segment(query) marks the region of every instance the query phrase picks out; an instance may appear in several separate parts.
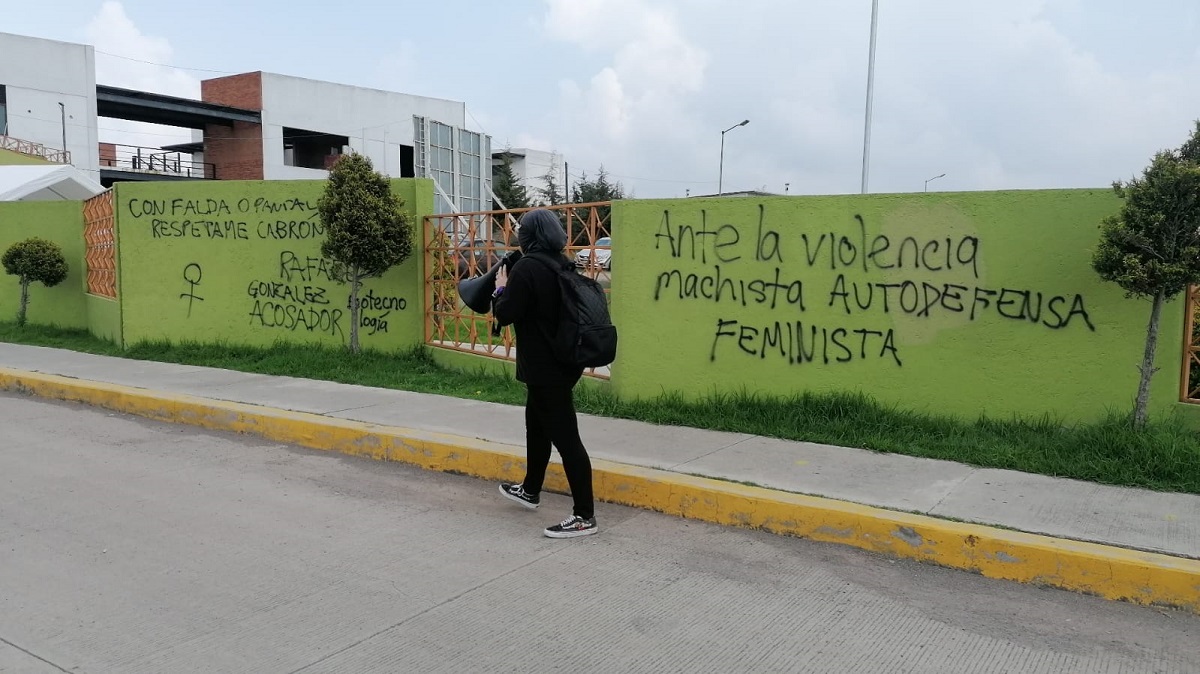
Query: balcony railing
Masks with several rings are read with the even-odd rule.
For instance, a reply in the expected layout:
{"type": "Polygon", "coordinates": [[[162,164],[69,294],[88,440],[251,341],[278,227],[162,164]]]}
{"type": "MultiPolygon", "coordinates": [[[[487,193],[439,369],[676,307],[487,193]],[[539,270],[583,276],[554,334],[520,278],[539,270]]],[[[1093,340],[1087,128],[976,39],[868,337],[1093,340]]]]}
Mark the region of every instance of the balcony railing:
{"type": "Polygon", "coordinates": [[[216,179],[215,164],[194,161],[190,154],[153,148],[114,144],[101,144],[100,155],[100,165],[102,169],[108,168],[117,170],[148,174],[197,179],[216,179]]]}
{"type": "Polygon", "coordinates": [[[28,156],[40,158],[52,163],[71,164],[71,155],[69,151],[51,148],[43,144],[24,140],[5,135],[0,135],[0,148],[28,156]]]}

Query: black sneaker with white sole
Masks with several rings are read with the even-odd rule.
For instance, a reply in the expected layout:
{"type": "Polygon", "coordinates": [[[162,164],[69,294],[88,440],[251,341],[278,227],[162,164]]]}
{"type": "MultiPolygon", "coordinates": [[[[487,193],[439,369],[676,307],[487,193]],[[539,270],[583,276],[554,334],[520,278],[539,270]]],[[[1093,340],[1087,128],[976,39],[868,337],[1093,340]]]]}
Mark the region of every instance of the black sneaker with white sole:
{"type": "Polygon", "coordinates": [[[597,524],[595,518],[582,518],[573,514],[571,517],[556,525],[547,528],[544,532],[545,536],[552,538],[571,538],[595,534],[598,532],[597,524]]]}
{"type": "Polygon", "coordinates": [[[529,509],[536,509],[540,503],[540,496],[535,494],[530,494],[524,490],[522,484],[502,483],[498,486],[501,494],[529,509]]]}

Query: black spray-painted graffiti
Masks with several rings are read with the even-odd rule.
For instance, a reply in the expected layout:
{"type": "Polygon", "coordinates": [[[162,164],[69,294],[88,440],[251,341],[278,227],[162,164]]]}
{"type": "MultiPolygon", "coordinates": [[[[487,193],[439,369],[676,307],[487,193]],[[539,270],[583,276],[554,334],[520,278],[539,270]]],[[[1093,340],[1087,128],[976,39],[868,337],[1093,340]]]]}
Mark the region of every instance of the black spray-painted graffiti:
{"type": "MultiPolygon", "coordinates": [[[[376,296],[373,290],[368,290],[366,294],[358,299],[360,320],[359,325],[367,330],[368,335],[388,332],[388,317],[392,311],[404,311],[407,307],[407,299],[394,296],[376,296]],[[383,312],[377,315],[371,315],[372,311],[383,312]]],[[[353,307],[353,300],[348,298],[347,305],[348,309],[353,307]]]]}
{"type": "Polygon", "coordinates": [[[218,239],[230,241],[248,241],[253,239],[296,240],[318,239],[324,236],[325,229],[316,214],[316,206],[310,202],[299,199],[272,200],[244,198],[232,203],[222,199],[176,199],[146,200],[132,199],[127,202],[127,208],[134,218],[149,220],[152,239],[192,238],[199,239],[218,239]],[[265,218],[261,216],[276,216],[280,214],[299,214],[300,218],[265,218]],[[247,218],[258,215],[257,223],[247,218]]]}
{"type": "MultiPolygon", "coordinates": [[[[256,242],[256,248],[268,241],[287,247],[289,242],[309,242],[324,239],[325,231],[314,202],[299,198],[276,199],[246,197],[239,199],[131,199],[125,203],[128,213],[146,225],[152,240],[256,242]]],[[[245,287],[250,324],[256,328],[323,334],[345,340],[349,298],[342,308],[337,297],[345,290],[332,263],[325,258],[288,249],[276,249],[273,269],[262,277],[249,280],[245,287]]],[[[407,299],[379,294],[369,289],[359,300],[359,323],[368,335],[387,333],[394,313],[407,310],[407,299]]],[[[189,299],[189,317],[193,301],[205,299],[196,294],[202,275],[200,263],[190,263],[183,271],[189,290],[179,297],[189,299]]]]}
{"type": "MultiPolygon", "coordinates": [[[[345,335],[342,323],[352,305],[348,297],[345,311],[333,307],[329,298],[331,293],[327,285],[338,281],[332,264],[325,258],[301,255],[287,249],[279,254],[277,271],[279,280],[251,280],[246,294],[255,301],[250,313],[252,324],[263,327],[327,333],[344,339],[345,335]]],[[[373,289],[359,299],[359,326],[366,329],[366,335],[388,333],[390,312],[407,310],[407,300],[401,297],[377,295],[373,289]]]]}
{"type": "Polygon", "coordinates": [[[196,295],[196,288],[200,285],[203,274],[200,265],[196,263],[190,263],[183,269],[183,278],[189,285],[188,291],[179,295],[181,299],[188,298],[188,310],[187,315],[190,319],[194,301],[204,301],[204,298],[196,295]]]}
{"type": "MultiPolygon", "coordinates": [[[[972,321],[998,317],[1056,330],[1078,324],[1091,331],[1095,330],[1082,296],[1019,288],[991,287],[933,279],[939,274],[953,273],[958,281],[979,281],[981,239],[969,235],[933,237],[868,235],[865,219],[856,213],[852,231],[798,231],[789,239],[768,225],[765,206],[759,205],[757,222],[749,228],[731,224],[712,225],[702,209],[698,225],[673,222],[669,211],[664,211],[655,238],[655,249],[684,265],[664,268],[655,278],[653,299],[710,302],[730,309],[764,307],[796,316],[808,312],[810,299],[857,322],[876,316],[902,314],[925,319],[935,315],[958,315],[972,321]],[[888,282],[854,276],[882,273],[888,273],[888,282]]],[[[902,365],[894,328],[839,323],[822,325],[792,316],[761,326],[736,315],[717,319],[710,354],[713,361],[730,349],[761,359],[776,355],[790,364],[818,363],[827,364],[876,359],[902,365]]]]}
{"type": "Polygon", "coordinates": [[[324,258],[300,255],[286,249],[279,254],[277,271],[279,280],[256,280],[249,283],[247,294],[254,302],[249,315],[252,325],[289,331],[320,332],[344,339],[345,335],[341,322],[344,314],[341,309],[331,307],[328,297],[328,289],[322,282],[332,282],[331,266],[324,258]]]}

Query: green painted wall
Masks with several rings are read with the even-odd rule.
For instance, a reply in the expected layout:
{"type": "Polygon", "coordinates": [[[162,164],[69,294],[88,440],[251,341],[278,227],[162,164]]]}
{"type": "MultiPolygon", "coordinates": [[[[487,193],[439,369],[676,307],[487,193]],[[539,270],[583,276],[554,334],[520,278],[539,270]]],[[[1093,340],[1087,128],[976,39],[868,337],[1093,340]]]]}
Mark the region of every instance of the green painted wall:
{"type": "MultiPolygon", "coordinates": [[[[481,372],[492,375],[502,376],[515,379],[515,362],[472,353],[444,348],[430,347],[429,352],[439,365],[471,373],[481,372]]],[[[580,381],[579,386],[602,390],[609,390],[612,383],[608,380],[589,376],[584,376],[580,381]]]]}
{"type": "MultiPolygon", "coordinates": [[[[901,407],[970,417],[1051,414],[1064,419],[1087,419],[1131,407],[1150,304],[1125,298],[1117,286],[1100,282],[1089,266],[1101,218],[1118,210],[1119,202],[1109,189],[1022,192],[626,201],[614,204],[614,253],[619,269],[612,281],[613,316],[620,329],[620,352],[612,375],[618,396],[637,397],[678,390],[688,396],[743,389],[776,395],[805,391],[862,391],[901,407]]],[[[1174,408],[1178,397],[1183,317],[1182,300],[1165,308],[1152,403],[1159,413],[1174,408]]]]}
{"type": "Polygon", "coordinates": [[[121,306],[118,300],[86,294],[85,299],[89,331],[95,336],[121,346],[124,345],[121,327],[121,306]]]}
{"type": "MultiPolygon", "coordinates": [[[[320,254],[324,228],[315,209],[325,181],[197,181],[187,182],[121,183],[115,185],[123,333],[125,345],[158,339],[267,345],[281,340],[345,345],[349,338],[348,287],[331,281],[320,254]]],[[[422,340],[421,255],[417,244],[413,257],[381,278],[368,281],[363,290],[364,311],[360,337],[363,347],[385,350],[410,347],[422,340]]],[[[396,180],[394,186],[412,217],[415,236],[419,236],[420,216],[432,211],[432,182],[425,180],[396,180]]]]}
{"type": "Polygon", "coordinates": [[[42,158],[31,156],[5,149],[0,149],[0,166],[9,165],[29,165],[46,164],[50,162],[42,158]]]}
{"type": "MultiPolygon", "coordinates": [[[[53,288],[46,288],[39,283],[31,284],[27,318],[30,323],[76,328],[88,328],[84,295],[86,278],[84,254],[82,203],[77,201],[35,201],[31,202],[0,202],[0,255],[16,242],[36,236],[57,243],[62,249],[69,267],[68,278],[53,288]]],[[[17,277],[0,273],[0,320],[14,321],[19,307],[20,287],[17,277]]]]}

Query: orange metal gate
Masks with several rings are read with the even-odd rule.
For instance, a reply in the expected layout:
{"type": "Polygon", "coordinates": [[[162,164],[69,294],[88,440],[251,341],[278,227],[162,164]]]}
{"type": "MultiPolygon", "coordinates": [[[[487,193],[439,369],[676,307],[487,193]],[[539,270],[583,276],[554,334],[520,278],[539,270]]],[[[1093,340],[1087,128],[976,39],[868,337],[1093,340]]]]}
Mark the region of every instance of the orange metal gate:
{"type": "MultiPolygon", "coordinates": [[[[515,344],[511,328],[504,328],[499,335],[493,335],[491,316],[474,313],[459,300],[456,287],[459,280],[484,273],[508,252],[518,248],[514,226],[522,214],[532,209],[507,210],[435,215],[425,217],[426,294],[425,341],[431,346],[509,360],[515,359],[515,344]]],[[[574,261],[579,272],[597,280],[609,291],[612,270],[610,202],[598,202],[544,207],[559,214],[568,232],[568,257],[574,261]]],[[[607,378],[609,373],[607,367],[587,371],[590,376],[607,378]]]]}
{"type": "Polygon", "coordinates": [[[1181,400],[1185,402],[1200,403],[1200,286],[1190,286],[1186,294],[1185,309],[1184,351],[1180,384],[1181,400]]]}

